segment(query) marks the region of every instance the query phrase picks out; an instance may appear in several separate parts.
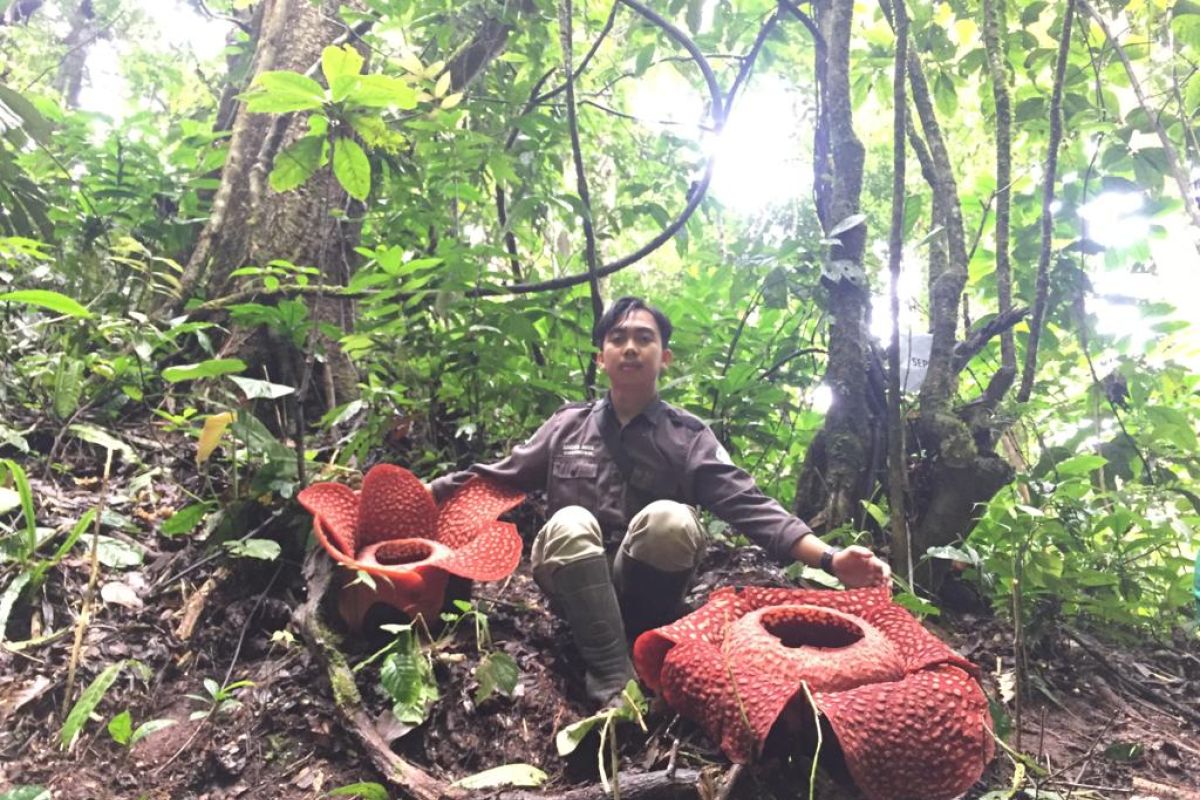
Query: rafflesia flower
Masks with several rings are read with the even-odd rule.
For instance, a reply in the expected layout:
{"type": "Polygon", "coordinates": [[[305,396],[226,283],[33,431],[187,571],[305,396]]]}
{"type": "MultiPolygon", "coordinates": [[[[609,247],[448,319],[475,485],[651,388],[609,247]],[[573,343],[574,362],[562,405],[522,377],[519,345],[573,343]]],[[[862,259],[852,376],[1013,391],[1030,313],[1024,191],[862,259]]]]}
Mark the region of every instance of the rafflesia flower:
{"type": "Polygon", "coordinates": [[[634,663],[643,682],[661,693],[671,707],[699,723],[733,762],[745,763],[760,754],[771,730],[802,739],[812,733],[814,704],[836,737],[851,777],[870,800],[941,800],[959,796],[977,780],[994,753],[988,703],[976,679],[977,669],[922,627],[907,611],[892,602],[886,586],[844,591],[726,587],[713,592],[704,607],[670,625],[643,633],[634,644],[634,663]]]}
{"type": "Polygon", "coordinates": [[[339,611],[352,629],[359,630],[371,605],[385,603],[414,618],[420,614],[431,623],[442,607],[450,574],[473,580],[499,580],[511,574],[519,562],[523,542],[512,523],[498,521],[496,517],[519,504],[525,495],[475,476],[438,507],[419,479],[402,467],[379,464],[366,473],[360,493],[338,483],[316,483],[303,490],[297,499],[314,517],[314,534],[333,558],[348,567],[376,576],[374,589],[358,581],[343,588],[339,597],[339,611]]]}

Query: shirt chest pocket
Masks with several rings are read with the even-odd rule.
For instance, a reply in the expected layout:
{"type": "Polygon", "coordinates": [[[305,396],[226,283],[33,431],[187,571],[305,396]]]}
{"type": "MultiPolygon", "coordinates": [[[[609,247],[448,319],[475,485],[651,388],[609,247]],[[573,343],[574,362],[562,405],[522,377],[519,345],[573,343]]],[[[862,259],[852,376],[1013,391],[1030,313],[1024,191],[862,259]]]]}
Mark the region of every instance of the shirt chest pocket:
{"type": "Polygon", "coordinates": [[[553,477],[561,479],[595,479],[598,474],[598,464],[592,458],[584,457],[559,457],[554,459],[552,467],[553,477]]]}

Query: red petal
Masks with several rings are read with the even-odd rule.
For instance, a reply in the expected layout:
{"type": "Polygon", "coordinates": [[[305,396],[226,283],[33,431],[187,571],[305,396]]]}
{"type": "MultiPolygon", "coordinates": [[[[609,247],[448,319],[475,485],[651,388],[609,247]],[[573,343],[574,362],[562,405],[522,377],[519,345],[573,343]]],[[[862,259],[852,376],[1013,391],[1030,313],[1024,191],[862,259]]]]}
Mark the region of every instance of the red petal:
{"type": "Polygon", "coordinates": [[[747,726],[739,701],[728,678],[728,669],[721,648],[707,642],[693,640],[681,644],[670,651],[661,670],[662,695],[671,707],[701,725],[712,739],[720,743],[721,749],[733,762],[746,763],[755,758],[758,738],[753,730],[747,726]]]}
{"type": "Polygon", "coordinates": [[[357,544],[359,548],[385,540],[412,538],[434,538],[437,509],[430,494],[418,478],[406,469],[393,465],[376,465],[365,475],[360,500],[357,544]]]}
{"type": "Polygon", "coordinates": [[[330,555],[333,558],[337,561],[355,569],[359,568],[358,563],[351,557],[341,552],[336,546],[332,545],[326,533],[325,528],[319,517],[314,517],[314,532],[319,542],[330,555]]]}
{"type": "Polygon", "coordinates": [[[506,578],[516,569],[520,559],[522,548],[522,541],[513,523],[491,520],[476,527],[475,538],[467,544],[436,562],[437,566],[453,574],[474,580],[491,581],[506,578]]]}
{"type": "Polygon", "coordinates": [[[855,780],[872,800],[895,800],[912,796],[916,786],[927,800],[948,800],[975,783],[993,753],[987,702],[973,676],[975,668],[927,631],[902,608],[891,603],[886,588],[836,592],[784,589],[725,589],[714,592],[705,606],[673,624],[641,635],[634,648],[634,658],[640,677],[653,688],[659,687],[670,706],[700,723],[733,761],[744,762],[756,756],[773,727],[812,724],[804,685],[812,687],[818,707],[829,716],[855,780]]]}
{"type": "Polygon", "coordinates": [[[453,549],[459,549],[474,539],[481,525],[495,520],[498,516],[521,503],[525,497],[522,492],[505,488],[494,482],[476,476],[461,487],[443,503],[437,517],[435,538],[453,549]]]}
{"type": "Polygon", "coordinates": [[[303,507],[315,517],[314,522],[323,522],[328,539],[318,531],[318,537],[332,554],[335,550],[328,545],[331,539],[337,550],[352,557],[356,550],[356,533],[359,503],[357,494],[348,487],[342,484],[325,482],[311,485],[300,492],[297,498],[303,507]]]}
{"type": "Polygon", "coordinates": [[[920,787],[920,796],[932,800],[946,800],[959,796],[977,781],[994,752],[988,703],[977,683],[968,674],[951,665],[913,674],[898,682],[867,685],[849,691],[817,696],[817,703],[830,720],[855,782],[871,800],[896,800],[913,796],[914,787],[920,787]]]}

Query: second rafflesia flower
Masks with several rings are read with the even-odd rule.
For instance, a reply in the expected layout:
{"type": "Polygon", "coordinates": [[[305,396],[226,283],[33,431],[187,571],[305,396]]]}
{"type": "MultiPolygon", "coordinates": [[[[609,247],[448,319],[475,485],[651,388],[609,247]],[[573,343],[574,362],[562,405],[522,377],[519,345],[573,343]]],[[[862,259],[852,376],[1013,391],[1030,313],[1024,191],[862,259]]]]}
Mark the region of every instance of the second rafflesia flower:
{"type": "Polygon", "coordinates": [[[499,580],[512,574],[519,562],[523,542],[513,524],[495,519],[521,502],[525,495],[477,477],[469,481],[439,507],[419,479],[406,469],[392,465],[376,465],[365,475],[360,493],[340,483],[316,483],[301,491],[297,499],[313,515],[315,536],[332,557],[346,567],[376,576],[374,589],[359,582],[342,588],[338,608],[351,629],[360,630],[366,613],[375,602],[393,606],[411,618],[421,616],[432,622],[442,607],[449,575],[475,580],[499,580]]]}

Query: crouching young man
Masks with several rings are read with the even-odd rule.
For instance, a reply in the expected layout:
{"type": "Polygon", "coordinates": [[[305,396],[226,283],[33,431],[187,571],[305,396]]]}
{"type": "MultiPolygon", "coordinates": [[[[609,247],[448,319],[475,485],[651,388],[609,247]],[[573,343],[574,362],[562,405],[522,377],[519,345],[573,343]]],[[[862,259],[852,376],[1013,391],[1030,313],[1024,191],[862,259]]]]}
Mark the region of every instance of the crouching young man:
{"type": "Polygon", "coordinates": [[[557,411],[530,439],[497,464],[479,465],[434,481],[430,488],[439,501],[476,473],[525,491],[546,490],[550,517],[533,542],[532,573],[556,611],[565,618],[587,667],[586,686],[590,698],[604,704],[633,677],[626,638],[679,617],[682,599],[705,553],[705,532],[694,509],[704,507],[781,561],[798,561],[827,570],[849,588],[887,582],[889,567],[864,547],[837,549],[825,546],[804,523],[761,492],[750,475],[734,465],[710,429],[696,417],[659,399],[657,377],[673,358],[669,345],[672,327],[665,315],[639,298],[623,297],[614,302],[595,327],[596,361],[610,381],[609,395],[596,402],[568,404],[557,411]]]}

